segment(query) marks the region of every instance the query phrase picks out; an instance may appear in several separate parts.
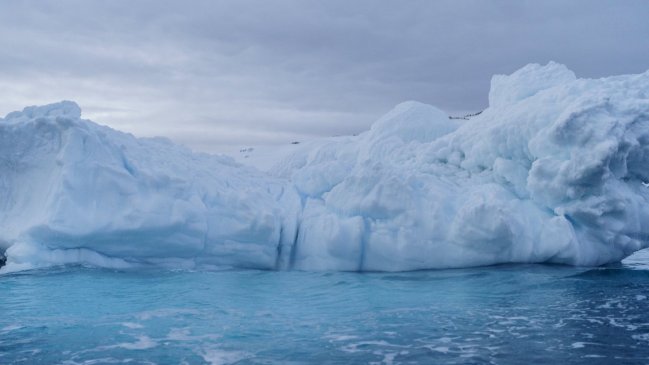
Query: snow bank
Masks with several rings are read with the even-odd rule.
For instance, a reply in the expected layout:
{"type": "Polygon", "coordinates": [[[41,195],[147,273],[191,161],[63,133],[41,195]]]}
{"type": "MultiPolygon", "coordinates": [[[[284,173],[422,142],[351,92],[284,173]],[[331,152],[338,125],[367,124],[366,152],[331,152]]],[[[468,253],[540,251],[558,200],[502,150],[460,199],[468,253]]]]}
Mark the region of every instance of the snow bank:
{"type": "Polygon", "coordinates": [[[223,266],[315,270],[408,270],[483,265],[513,262],[543,262],[579,265],[597,265],[617,261],[649,245],[649,77],[649,73],[592,80],[578,79],[564,66],[552,62],[545,66],[529,65],[508,76],[493,76],[488,109],[469,120],[451,120],[436,107],[414,102],[402,103],[360,135],[321,141],[286,157],[267,174],[234,163],[231,159],[194,153],[161,139],[138,139],[79,118],[79,108],[70,101],[9,114],[0,124],[0,246],[7,247],[8,270],[61,263],[79,263],[115,267],[156,264],[189,268],[223,266]]]}

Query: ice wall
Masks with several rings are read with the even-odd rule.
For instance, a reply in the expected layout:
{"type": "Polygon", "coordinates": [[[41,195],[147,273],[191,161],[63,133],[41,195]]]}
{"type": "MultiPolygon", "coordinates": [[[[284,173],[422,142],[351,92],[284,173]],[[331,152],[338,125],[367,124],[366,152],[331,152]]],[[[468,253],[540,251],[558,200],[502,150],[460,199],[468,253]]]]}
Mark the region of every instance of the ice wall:
{"type": "MultiPolygon", "coordinates": [[[[597,265],[618,260],[647,245],[649,241],[649,192],[644,183],[649,179],[649,74],[613,77],[599,80],[579,80],[563,65],[552,63],[545,66],[529,65],[509,76],[500,75],[493,77],[489,109],[468,121],[451,121],[431,106],[405,102],[380,120],[364,135],[312,151],[304,165],[284,162],[274,170],[281,176],[290,176],[306,202],[297,247],[296,266],[300,268],[323,267],[350,270],[405,270],[490,264],[508,262],[548,262],[581,265],[597,265]]],[[[293,160],[303,160],[303,156],[292,156],[293,160]]]]}
{"type": "Polygon", "coordinates": [[[0,124],[0,245],[7,247],[8,270],[62,263],[78,263],[114,267],[124,267],[142,264],[156,264],[190,268],[228,265],[271,269],[276,267],[278,246],[293,242],[296,218],[300,208],[298,196],[287,183],[234,163],[230,158],[193,153],[164,139],[141,139],[80,119],[80,109],[70,101],[10,113],[0,124]]]}
{"type": "Polygon", "coordinates": [[[400,104],[361,135],[326,140],[288,156],[267,174],[237,164],[227,158],[193,153],[162,139],[141,139],[80,119],[78,106],[69,102],[25,109],[0,120],[0,247],[7,247],[8,270],[60,263],[86,263],[103,266],[164,265],[196,268],[223,266],[315,270],[408,270],[483,265],[513,262],[546,262],[579,265],[596,265],[617,261],[649,245],[649,81],[649,73],[594,79],[579,79],[563,65],[552,63],[544,66],[529,65],[510,75],[493,76],[488,109],[469,120],[452,120],[436,107],[414,102],[400,104]]]}

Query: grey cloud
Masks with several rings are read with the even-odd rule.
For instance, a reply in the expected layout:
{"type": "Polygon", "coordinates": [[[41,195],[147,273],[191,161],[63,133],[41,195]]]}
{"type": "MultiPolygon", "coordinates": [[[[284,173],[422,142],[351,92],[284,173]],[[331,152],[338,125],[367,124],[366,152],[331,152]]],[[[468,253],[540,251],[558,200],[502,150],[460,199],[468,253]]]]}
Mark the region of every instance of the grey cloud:
{"type": "Polygon", "coordinates": [[[580,76],[598,77],[610,74],[644,72],[649,66],[649,23],[645,19],[649,6],[646,1],[434,1],[148,1],[89,1],[73,0],[23,1],[5,0],[0,5],[0,114],[29,105],[73,98],[84,108],[84,116],[142,136],[164,135],[198,149],[218,150],[217,144],[285,143],[295,139],[352,133],[366,129],[370,123],[397,103],[412,99],[434,104],[452,114],[480,110],[486,106],[490,76],[495,73],[509,73],[527,63],[553,60],[565,63],[580,76]]]}

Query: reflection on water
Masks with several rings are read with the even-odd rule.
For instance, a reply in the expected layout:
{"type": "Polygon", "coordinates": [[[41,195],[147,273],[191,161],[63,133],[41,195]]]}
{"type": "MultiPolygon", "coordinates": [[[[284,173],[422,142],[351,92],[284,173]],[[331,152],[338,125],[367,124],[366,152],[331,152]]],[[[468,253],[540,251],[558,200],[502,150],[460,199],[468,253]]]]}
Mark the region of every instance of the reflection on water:
{"type": "Polygon", "coordinates": [[[483,363],[506,364],[537,363],[649,363],[649,256],[644,253],[618,265],[594,269],[536,265],[511,265],[469,269],[430,271],[407,273],[329,273],[234,271],[211,272],[113,271],[77,267],[59,268],[0,276],[0,364],[314,364],[371,363],[378,364],[483,363]]]}

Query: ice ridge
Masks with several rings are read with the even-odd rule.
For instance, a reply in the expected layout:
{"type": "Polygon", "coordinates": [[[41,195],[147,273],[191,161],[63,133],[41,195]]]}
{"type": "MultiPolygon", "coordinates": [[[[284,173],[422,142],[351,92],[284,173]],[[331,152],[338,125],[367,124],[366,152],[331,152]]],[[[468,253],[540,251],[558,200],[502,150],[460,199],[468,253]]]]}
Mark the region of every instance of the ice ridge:
{"type": "Polygon", "coordinates": [[[528,65],[510,75],[495,75],[492,80],[488,108],[469,119],[451,119],[436,107],[416,102],[401,103],[360,135],[326,140],[286,157],[266,173],[239,164],[227,157],[196,153],[163,139],[142,139],[81,119],[81,108],[69,101],[12,112],[0,121],[0,250],[6,249],[7,271],[62,264],[83,264],[121,268],[153,265],[187,269],[229,267],[275,269],[373,271],[396,271],[512,263],[556,263],[576,265],[598,265],[618,261],[649,244],[649,73],[580,80],[564,66],[553,62],[546,65],[528,65]]]}

